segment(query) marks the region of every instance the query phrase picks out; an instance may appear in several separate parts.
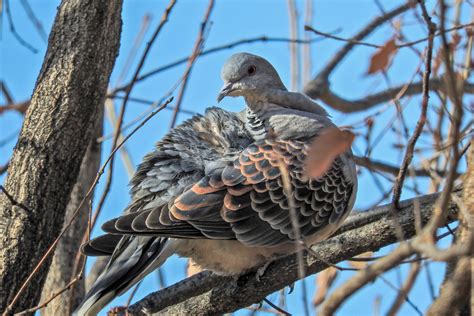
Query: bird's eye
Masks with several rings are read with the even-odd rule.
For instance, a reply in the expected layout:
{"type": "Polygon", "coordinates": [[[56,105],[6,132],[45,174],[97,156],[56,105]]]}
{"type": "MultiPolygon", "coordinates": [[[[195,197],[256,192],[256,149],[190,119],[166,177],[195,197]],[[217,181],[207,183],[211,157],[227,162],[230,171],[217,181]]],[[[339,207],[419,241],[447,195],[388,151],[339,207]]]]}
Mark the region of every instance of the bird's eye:
{"type": "Polygon", "coordinates": [[[250,75],[251,76],[255,74],[256,72],[256,66],[252,65],[250,66],[249,67],[247,71],[249,76],[250,75]]]}

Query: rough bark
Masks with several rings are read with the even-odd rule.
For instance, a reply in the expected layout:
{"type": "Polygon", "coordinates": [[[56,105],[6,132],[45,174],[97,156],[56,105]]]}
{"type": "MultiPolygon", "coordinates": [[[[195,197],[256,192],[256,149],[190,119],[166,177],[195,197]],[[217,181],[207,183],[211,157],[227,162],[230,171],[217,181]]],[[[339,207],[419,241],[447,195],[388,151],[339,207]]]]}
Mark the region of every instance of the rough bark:
{"type": "MultiPolygon", "coordinates": [[[[42,302],[50,298],[56,292],[63,288],[75,277],[83,263],[84,257],[76,258],[80,246],[80,242],[87,230],[89,206],[88,203],[84,203],[81,208],[72,225],[63,236],[56,247],[54,255],[42,293],[41,298],[42,302]]],[[[87,149],[81,165],[77,181],[72,190],[69,202],[66,208],[65,220],[71,218],[92,185],[99,169],[101,156],[101,145],[96,140],[102,135],[103,125],[103,116],[104,108],[100,106],[96,119],[93,137],[87,149]]],[[[70,315],[74,309],[78,306],[85,293],[85,279],[82,278],[75,283],[71,289],[58,296],[43,309],[41,311],[41,315],[70,315]]]]}
{"type": "MultiPolygon", "coordinates": [[[[211,315],[227,313],[260,302],[268,295],[298,280],[298,266],[295,254],[275,261],[269,266],[261,280],[257,282],[255,272],[238,278],[217,276],[206,271],[197,274],[165,289],[151,294],[128,308],[128,312],[133,315],[155,314],[164,315],[185,315],[192,310],[194,314],[205,315],[211,315]]],[[[376,251],[382,247],[398,242],[396,231],[393,227],[393,221],[390,217],[392,205],[388,204],[350,217],[345,225],[337,232],[336,236],[313,247],[314,251],[326,262],[337,263],[351,258],[367,251],[376,251]]],[[[412,238],[416,233],[414,225],[415,220],[414,199],[401,202],[401,210],[397,213],[398,220],[402,227],[406,238],[412,238]]],[[[440,194],[433,194],[417,198],[420,208],[422,220],[425,224],[430,217],[435,202],[440,194]]],[[[319,259],[312,256],[305,256],[305,267],[306,275],[314,274],[327,268],[326,264],[319,259]]],[[[449,207],[451,216],[457,212],[457,206],[452,202],[449,207]]],[[[453,221],[453,215],[448,220],[453,221]]]]}
{"type": "MultiPolygon", "coordinates": [[[[61,230],[68,201],[77,177],[82,159],[92,136],[92,131],[98,107],[103,105],[109,78],[118,52],[121,28],[121,11],[122,1],[86,1],[64,0],[59,7],[49,39],[48,48],[23,125],[8,171],[5,188],[11,197],[22,205],[14,204],[4,193],[0,197],[0,281],[0,311],[4,312],[36,265],[61,230]]],[[[51,259],[49,257],[7,313],[23,310],[37,304],[51,259]]]]}

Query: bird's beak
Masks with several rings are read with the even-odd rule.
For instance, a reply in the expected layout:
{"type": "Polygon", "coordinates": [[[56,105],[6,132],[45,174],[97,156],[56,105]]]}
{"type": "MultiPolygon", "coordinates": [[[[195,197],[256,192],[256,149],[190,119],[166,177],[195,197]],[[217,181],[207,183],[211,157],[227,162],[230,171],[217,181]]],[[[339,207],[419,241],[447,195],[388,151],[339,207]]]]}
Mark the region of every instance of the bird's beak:
{"type": "Polygon", "coordinates": [[[226,82],[220,91],[217,97],[218,104],[224,97],[225,97],[229,95],[234,89],[233,88],[233,82],[226,82]]]}

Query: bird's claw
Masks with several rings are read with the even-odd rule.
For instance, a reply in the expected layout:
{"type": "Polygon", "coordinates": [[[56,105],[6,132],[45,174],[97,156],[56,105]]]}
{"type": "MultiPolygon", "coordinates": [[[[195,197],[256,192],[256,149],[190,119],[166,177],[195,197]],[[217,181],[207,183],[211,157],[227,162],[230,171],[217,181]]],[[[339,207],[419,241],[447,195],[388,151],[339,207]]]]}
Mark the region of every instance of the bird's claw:
{"type": "Polygon", "coordinates": [[[289,289],[288,295],[289,294],[291,294],[293,292],[295,283],[292,283],[288,285],[289,289]]]}
{"type": "Polygon", "coordinates": [[[273,261],[268,261],[262,266],[257,269],[256,274],[256,281],[259,282],[261,281],[261,276],[262,278],[266,271],[269,266],[273,261]]]}

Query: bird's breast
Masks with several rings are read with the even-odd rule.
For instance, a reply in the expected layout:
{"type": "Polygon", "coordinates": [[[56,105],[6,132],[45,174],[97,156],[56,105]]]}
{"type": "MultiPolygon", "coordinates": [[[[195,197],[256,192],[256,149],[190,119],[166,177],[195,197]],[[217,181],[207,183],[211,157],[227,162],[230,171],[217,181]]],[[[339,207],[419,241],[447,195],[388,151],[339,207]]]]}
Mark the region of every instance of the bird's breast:
{"type": "Polygon", "coordinates": [[[191,240],[182,240],[183,244],[177,250],[178,255],[191,258],[194,262],[202,268],[211,270],[219,274],[228,275],[237,275],[242,274],[262,265],[266,262],[285,254],[290,253],[295,246],[291,244],[284,244],[277,247],[249,247],[236,240],[218,240],[195,239],[191,240]]]}

